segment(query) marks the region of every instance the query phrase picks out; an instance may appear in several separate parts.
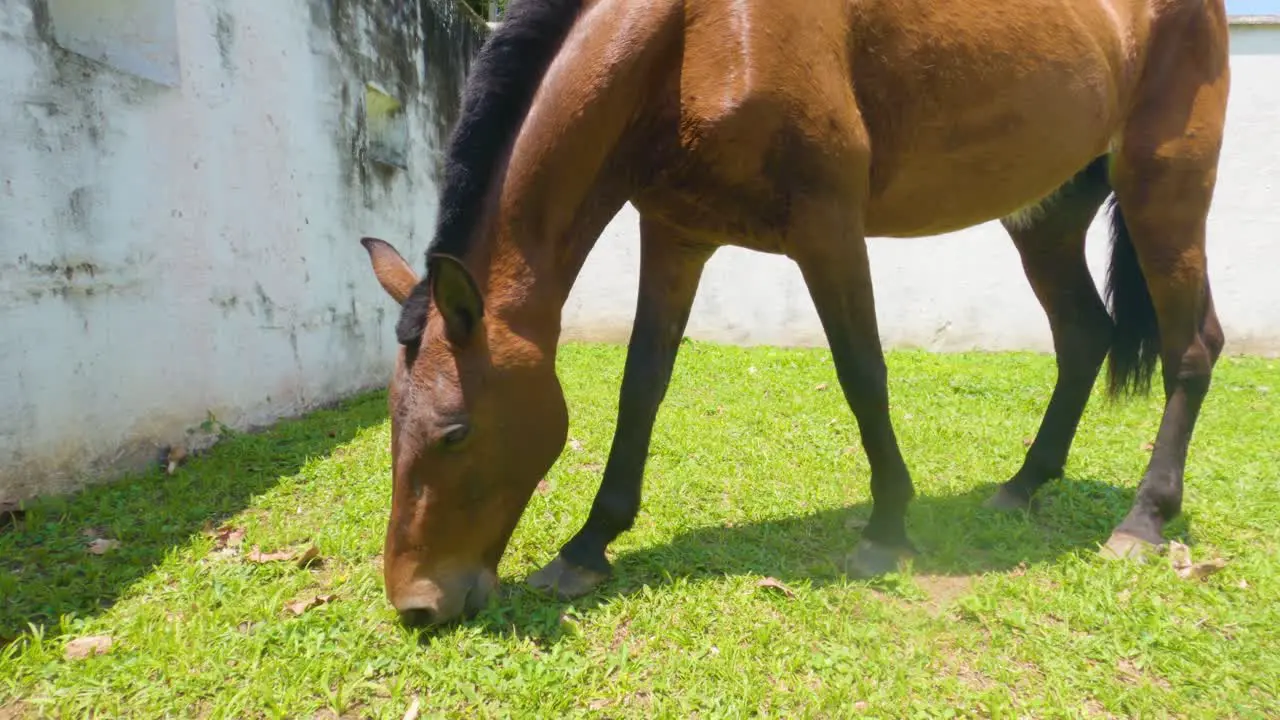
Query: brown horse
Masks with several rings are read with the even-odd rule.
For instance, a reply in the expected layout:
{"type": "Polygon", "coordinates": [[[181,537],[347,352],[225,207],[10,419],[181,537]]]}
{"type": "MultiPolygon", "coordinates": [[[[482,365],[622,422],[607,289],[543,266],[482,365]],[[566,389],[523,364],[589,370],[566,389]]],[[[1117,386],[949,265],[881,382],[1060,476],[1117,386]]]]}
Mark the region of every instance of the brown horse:
{"type": "Polygon", "coordinates": [[[385,591],[407,624],[435,624],[468,615],[484,604],[496,585],[496,566],[536,484],[554,463],[566,440],[567,412],[554,367],[563,305],[598,234],[627,200],[640,211],[642,253],[637,311],[625,366],[616,432],[601,486],[584,526],[530,582],[566,598],[586,593],[609,575],[605,549],[636,517],[650,438],[705,262],[725,243],[788,257],[798,264],[818,312],[871,468],[873,511],[849,562],[856,575],[884,574],[912,549],[904,520],[914,489],[892,426],[865,237],[930,235],[1000,218],[1021,255],[1027,277],[1051,324],[1059,374],[1041,426],[1022,466],[988,503],[1000,509],[1025,508],[1038,488],[1061,474],[1091,388],[1108,355],[1110,393],[1147,390],[1159,358],[1167,400],[1151,457],[1132,506],[1104,548],[1123,556],[1163,542],[1164,524],[1180,512],[1187,446],[1224,340],[1206,277],[1205,227],[1216,177],[1229,85],[1227,22],[1222,0],[517,0],[475,60],[448,153],[436,236],[429,247],[424,280],[383,240],[363,239],[382,287],[403,306],[396,330],[401,347],[389,390],[394,481],[385,552],[385,591]],[[1085,229],[1113,193],[1109,312],[1085,267],[1085,229]]]}

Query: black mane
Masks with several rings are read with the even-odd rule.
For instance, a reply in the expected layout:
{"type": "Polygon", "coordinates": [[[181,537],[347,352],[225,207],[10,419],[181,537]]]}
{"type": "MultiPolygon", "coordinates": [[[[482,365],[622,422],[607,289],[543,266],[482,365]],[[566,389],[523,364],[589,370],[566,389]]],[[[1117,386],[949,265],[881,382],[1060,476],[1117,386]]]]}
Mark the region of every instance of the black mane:
{"type": "MultiPolygon", "coordinates": [[[[480,213],[499,164],[527,114],[539,84],[581,9],[582,0],[515,0],[509,6],[502,21],[478,53],[467,80],[460,117],[452,133],[446,155],[444,179],[435,234],[427,249],[427,255],[444,254],[462,258],[467,254],[480,213]]],[[[404,303],[396,329],[398,341],[406,347],[420,343],[431,299],[426,275],[404,303]]]]}

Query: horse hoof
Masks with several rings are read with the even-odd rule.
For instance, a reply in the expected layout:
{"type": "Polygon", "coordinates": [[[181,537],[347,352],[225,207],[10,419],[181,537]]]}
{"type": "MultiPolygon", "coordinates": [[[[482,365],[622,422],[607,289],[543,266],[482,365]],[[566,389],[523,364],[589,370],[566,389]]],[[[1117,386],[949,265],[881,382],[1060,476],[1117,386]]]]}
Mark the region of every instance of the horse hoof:
{"type": "Polygon", "coordinates": [[[539,591],[550,594],[561,600],[570,600],[588,594],[608,578],[608,574],[595,571],[573,565],[558,555],[552,562],[530,576],[527,581],[530,586],[539,591]]]}
{"type": "Polygon", "coordinates": [[[1024,498],[1002,486],[1001,486],[994,495],[984,502],[983,507],[1003,512],[1019,512],[1031,510],[1030,498],[1024,498]]]}
{"type": "Polygon", "coordinates": [[[1142,563],[1159,548],[1152,543],[1130,534],[1118,531],[1113,533],[1105,545],[1099,550],[1099,554],[1105,559],[1112,560],[1130,560],[1142,563]]]}
{"type": "Polygon", "coordinates": [[[846,572],[855,578],[866,579],[874,578],[897,571],[901,561],[913,557],[918,553],[913,548],[888,546],[863,538],[846,563],[846,572]]]}

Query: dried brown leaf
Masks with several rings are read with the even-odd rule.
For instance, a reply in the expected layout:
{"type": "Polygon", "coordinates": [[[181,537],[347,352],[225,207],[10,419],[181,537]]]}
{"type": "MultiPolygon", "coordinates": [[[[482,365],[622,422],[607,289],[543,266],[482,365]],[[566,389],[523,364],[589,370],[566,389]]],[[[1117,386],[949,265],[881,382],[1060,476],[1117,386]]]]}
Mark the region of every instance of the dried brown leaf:
{"type": "Polygon", "coordinates": [[[245,530],[240,527],[235,527],[228,525],[224,525],[214,530],[206,532],[215,539],[215,547],[219,550],[230,547],[238,547],[243,541],[245,534],[245,530]]]}
{"type": "Polygon", "coordinates": [[[321,563],[323,561],[319,556],[319,550],[317,546],[313,544],[298,557],[296,563],[299,568],[305,568],[312,565],[321,563]]]}
{"type": "Polygon", "coordinates": [[[286,608],[295,615],[301,615],[309,610],[332,601],[333,595],[318,595],[307,599],[292,602],[287,604],[286,608]]]}
{"type": "Polygon", "coordinates": [[[768,589],[780,592],[787,597],[790,598],[796,597],[794,591],[777,579],[772,577],[766,577],[756,582],[756,586],[760,588],[768,589]]]}
{"type": "Polygon", "coordinates": [[[1186,545],[1174,541],[1170,543],[1168,552],[1170,563],[1178,576],[1184,579],[1190,579],[1201,580],[1225,568],[1227,562],[1221,558],[1216,558],[1198,563],[1193,562],[1190,550],[1186,545]]]}
{"type": "Polygon", "coordinates": [[[1215,559],[1194,564],[1189,568],[1184,571],[1181,571],[1177,574],[1185,579],[1194,579],[1201,580],[1224,569],[1226,565],[1226,561],[1220,557],[1215,559]]]}
{"type": "Polygon", "coordinates": [[[116,540],[101,538],[97,538],[88,543],[87,549],[89,553],[96,555],[103,555],[112,550],[120,546],[120,541],[116,540]]]}
{"type": "Polygon", "coordinates": [[[65,648],[66,659],[71,660],[83,659],[95,655],[107,653],[113,647],[114,639],[110,636],[90,636],[76,639],[68,642],[65,648]]]}
{"type": "Polygon", "coordinates": [[[825,383],[820,383],[813,388],[817,391],[823,391],[828,390],[829,384],[824,382],[825,383]]]}
{"type": "Polygon", "coordinates": [[[1170,562],[1175,568],[1189,566],[1191,562],[1191,555],[1190,548],[1184,544],[1176,541],[1171,541],[1168,546],[1167,551],[1170,562]]]}
{"type": "Polygon", "coordinates": [[[1142,451],[1151,452],[1154,450],[1154,443],[1150,442],[1144,442],[1141,447],[1142,451]]]}
{"type": "Polygon", "coordinates": [[[294,553],[288,550],[269,553],[263,553],[257,545],[254,545],[252,549],[245,558],[250,562],[257,563],[265,563],[289,560],[294,557],[294,553]]]}
{"type": "Polygon", "coordinates": [[[21,522],[25,515],[25,511],[21,509],[17,503],[8,501],[0,502],[0,532],[21,522]]]}
{"type": "Polygon", "coordinates": [[[576,452],[579,452],[583,450],[583,444],[578,440],[574,438],[570,438],[568,442],[571,449],[576,452]]]}
{"type": "Polygon", "coordinates": [[[403,717],[403,720],[418,720],[420,709],[420,696],[415,695],[409,707],[403,717]]]}
{"type": "Polygon", "coordinates": [[[541,495],[547,494],[550,490],[550,484],[544,479],[539,481],[536,488],[536,492],[541,495]]]}
{"type": "Polygon", "coordinates": [[[1022,439],[1022,443],[1025,447],[1029,447],[1033,444],[1034,440],[1034,436],[1027,436],[1022,439]]]}
{"type": "Polygon", "coordinates": [[[188,452],[185,448],[178,446],[170,449],[167,455],[167,465],[166,470],[168,475],[173,475],[177,469],[187,457],[188,452]]]}

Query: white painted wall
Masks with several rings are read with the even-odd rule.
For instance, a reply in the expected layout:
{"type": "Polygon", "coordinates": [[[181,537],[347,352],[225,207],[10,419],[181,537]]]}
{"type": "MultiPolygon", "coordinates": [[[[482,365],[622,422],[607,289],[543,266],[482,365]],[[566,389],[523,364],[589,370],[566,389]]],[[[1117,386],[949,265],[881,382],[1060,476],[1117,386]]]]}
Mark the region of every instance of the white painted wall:
{"type": "MultiPolygon", "coordinates": [[[[1280,353],[1280,195],[1280,25],[1234,25],[1231,43],[1233,83],[1219,180],[1209,223],[1210,274],[1217,308],[1227,337],[1227,353],[1280,353]]],[[[1014,247],[998,223],[993,222],[963,231],[927,239],[873,239],[869,242],[881,332],[885,345],[947,351],[973,349],[1053,349],[1047,321],[1028,285],[1014,247]]],[[[686,333],[697,339],[745,344],[827,345],[799,271],[788,259],[725,247],[708,264],[686,333]]],[[[624,341],[629,337],[638,278],[638,215],[629,205],[614,220],[588,260],[566,308],[564,320],[567,338],[624,341]]],[[[1109,242],[1105,213],[1100,212],[1090,232],[1087,254],[1099,288],[1104,280],[1109,242]]]]}
{"type": "Polygon", "coordinates": [[[421,258],[435,216],[435,159],[429,152],[410,158],[407,171],[382,172],[355,157],[363,141],[359,116],[365,81],[375,81],[406,102],[413,149],[440,147],[432,76],[423,72],[423,33],[412,18],[373,17],[355,0],[333,6],[326,0],[127,0],[104,12],[98,0],[1,0],[0,5],[0,502],[65,489],[155,460],[163,446],[203,440],[191,433],[210,413],[237,429],[265,423],[385,382],[392,358],[394,308],[372,278],[359,237],[368,233],[393,239],[407,256],[421,258]],[[59,48],[67,36],[112,67],[59,48]],[[61,28],[54,26],[62,14],[97,13],[61,28]],[[407,36],[391,36],[386,23],[405,23],[407,36]],[[392,42],[403,47],[404,57],[387,56],[392,42]]]}

